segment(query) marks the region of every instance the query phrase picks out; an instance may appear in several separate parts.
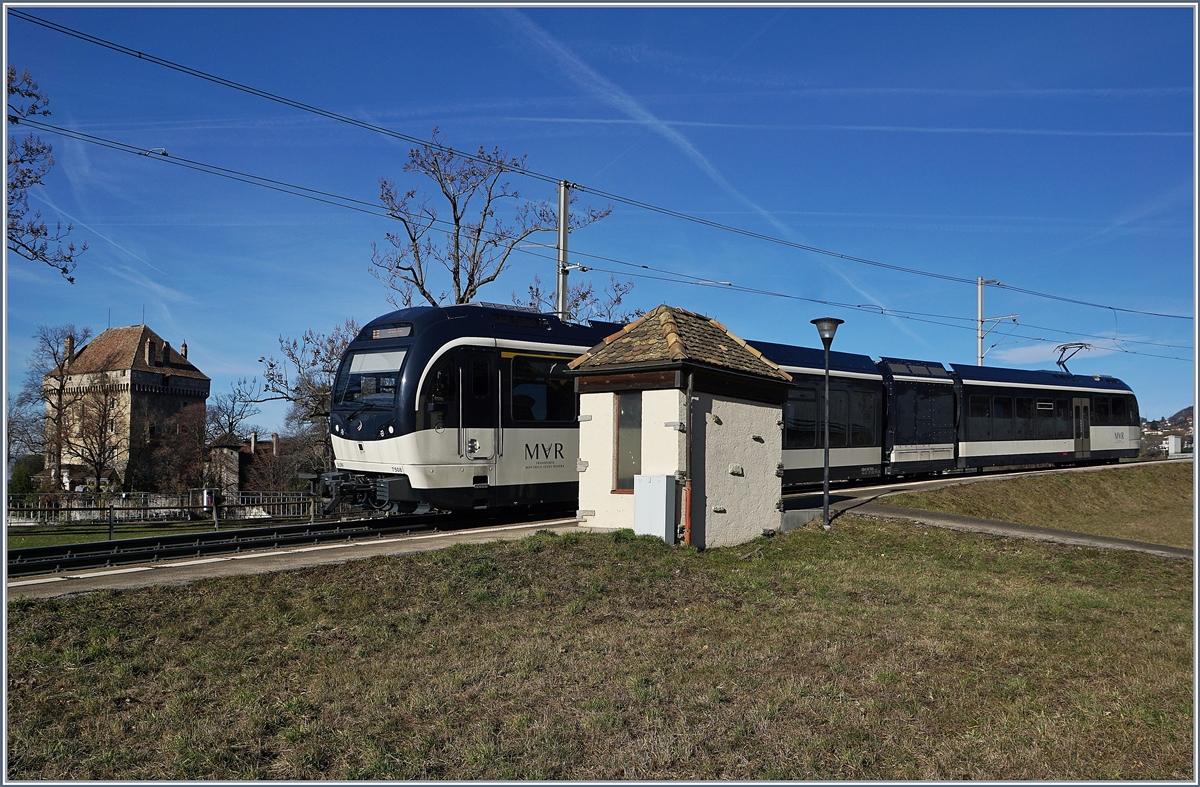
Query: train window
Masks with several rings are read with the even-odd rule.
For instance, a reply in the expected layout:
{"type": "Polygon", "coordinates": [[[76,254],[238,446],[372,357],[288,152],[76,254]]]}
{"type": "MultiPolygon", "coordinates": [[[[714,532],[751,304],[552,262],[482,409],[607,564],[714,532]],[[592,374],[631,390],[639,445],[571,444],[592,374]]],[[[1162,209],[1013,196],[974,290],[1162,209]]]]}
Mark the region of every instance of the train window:
{"type": "Polygon", "coordinates": [[[1033,421],[1034,413],[1034,399],[1027,397],[1017,397],[1015,401],[1014,422],[1014,439],[1031,439],[1035,437],[1033,421]]]}
{"type": "Polygon", "coordinates": [[[471,365],[471,391],[473,396],[482,398],[488,396],[491,375],[489,373],[489,364],[487,358],[477,358],[472,360],[471,365]]]}
{"type": "Polygon", "coordinates": [[[457,364],[457,358],[452,354],[444,357],[427,372],[418,403],[418,421],[420,429],[434,429],[457,428],[459,411],[458,406],[452,404],[458,396],[455,371],[457,364]]]}
{"type": "Polygon", "coordinates": [[[969,436],[971,440],[991,440],[991,412],[990,408],[991,402],[990,397],[983,395],[972,395],[969,399],[969,436]]]}
{"type": "Polygon", "coordinates": [[[1110,423],[1117,425],[1128,425],[1128,417],[1126,405],[1126,397],[1122,396],[1113,396],[1111,399],[1111,418],[1110,423]]]}
{"type": "Polygon", "coordinates": [[[1011,440],[1013,436],[1013,398],[1009,396],[994,396],[993,401],[993,440],[1011,440]]]}
{"type": "Polygon", "coordinates": [[[575,398],[571,380],[563,374],[566,364],[566,360],[517,356],[512,359],[512,379],[511,406],[512,418],[517,421],[531,421],[538,422],[555,421],[562,422],[573,421],[575,417],[575,398]]]}
{"type": "Polygon", "coordinates": [[[1064,399],[1055,399],[1055,406],[1056,438],[1060,439],[1067,438],[1071,438],[1073,433],[1069,404],[1068,400],[1064,399]]]}
{"type": "Polygon", "coordinates": [[[1136,426],[1140,426],[1141,422],[1139,412],[1137,401],[1135,397],[1131,396],[1128,399],[1128,416],[1127,421],[1129,425],[1136,426]]]}
{"type": "Polygon", "coordinates": [[[389,405],[393,403],[400,371],[407,350],[393,350],[384,352],[357,352],[351,356],[349,364],[344,365],[338,378],[333,400],[338,404],[354,402],[389,405]]]}
{"type": "Polygon", "coordinates": [[[1055,435],[1054,406],[1053,400],[1044,400],[1038,399],[1036,405],[1036,437],[1039,439],[1053,439],[1055,435]]]}
{"type": "Polygon", "coordinates": [[[812,448],[817,446],[817,396],[815,388],[794,388],[789,391],[784,414],[785,425],[784,438],[784,449],[812,448]]]}
{"type": "Polygon", "coordinates": [[[642,403],[641,392],[616,393],[615,404],[617,410],[616,451],[616,482],[614,488],[618,490],[632,490],[634,486],[634,476],[641,472],[641,437],[642,403]]]}
{"type": "Polygon", "coordinates": [[[877,401],[876,393],[872,391],[851,391],[851,400],[850,425],[851,426],[850,443],[855,447],[876,445],[877,401]]]}
{"type": "Polygon", "coordinates": [[[1093,399],[1091,418],[1093,424],[1106,424],[1110,423],[1110,397],[1102,395],[1096,395],[1093,399]]]}
{"type": "Polygon", "coordinates": [[[829,409],[829,447],[834,448],[843,448],[847,446],[847,430],[849,403],[849,396],[847,391],[832,390],[830,394],[829,409]]]}
{"type": "Polygon", "coordinates": [[[892,418],[895,428],[893,439],[896,445],[912,445],[918,443],[917,426],[918,413],[917,402],[917,393],[913,385],[906,383],[897,383],[895,395],[895,412],[892,418]]]}

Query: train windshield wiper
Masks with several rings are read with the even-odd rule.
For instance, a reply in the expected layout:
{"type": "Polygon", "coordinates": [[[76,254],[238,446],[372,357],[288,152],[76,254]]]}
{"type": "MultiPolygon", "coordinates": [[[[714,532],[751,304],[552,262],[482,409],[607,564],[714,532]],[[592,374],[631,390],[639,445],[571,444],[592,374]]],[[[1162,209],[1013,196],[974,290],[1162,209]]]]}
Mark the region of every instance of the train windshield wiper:
{"type": "Polygon", "coordinates": [[[349,415],[344,417],[348,423],[360,414],[369,409],[374,409],[376,405],[369,401],[364,403],[349,415]]]}

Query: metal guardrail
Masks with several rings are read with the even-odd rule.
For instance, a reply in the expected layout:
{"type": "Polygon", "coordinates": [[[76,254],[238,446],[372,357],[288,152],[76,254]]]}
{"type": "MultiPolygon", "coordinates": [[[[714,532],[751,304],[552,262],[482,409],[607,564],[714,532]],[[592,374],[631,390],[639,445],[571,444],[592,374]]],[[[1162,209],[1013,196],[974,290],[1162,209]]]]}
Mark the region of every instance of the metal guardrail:
{"type": "Polygon", "coordinates": [[[537,520],[541,516],[568,515],[573,508],[555,505],[489,511],[467,516],[437,513],[351,520],[328,520],[298,524],[196,533],[25,548],[8,551],[7,574],[9,578],[62,571],[210,555],[371,538],[400,533],[426,532],[537,520]]]}
{"type": "Polygon", "coordinates": [[[382,520],[334,521],[197,533],[25,548],[8,551],[7,573],[9,577],[161,560],[283,547],[380,536],[388,533],[434,529],[435,523],[446,520],[446,514],[428,514],[382,520]]]}
{"type": "MultiPolygon", "coordinates": [[[[6,523],[9,527],[86,524],[187,521],[211,518],[212,506],[203,505],[202,489],[181,493],[103,493],[99,495],[84,493],[48,493],[10,494],[7,501],[6,523]]],[[[319,504],[311,494],[302,492],[227,492],[219,506],[225,518],[242,520],[288,518],[314,518],[319,504]]]]}

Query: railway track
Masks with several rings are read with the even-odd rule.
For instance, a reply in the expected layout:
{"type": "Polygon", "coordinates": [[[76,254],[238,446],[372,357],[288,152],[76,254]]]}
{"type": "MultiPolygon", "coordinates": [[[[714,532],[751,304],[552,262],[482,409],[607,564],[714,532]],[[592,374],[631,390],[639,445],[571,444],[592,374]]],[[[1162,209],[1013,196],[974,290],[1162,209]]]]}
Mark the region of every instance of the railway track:
{"type": "Polygon", "coordinates": [[[138,538],[25,548],[8,551],[7,574],[9,578],[84,569],[153,562],[346,541],[374,539],[392,535],[425,533],[530,521],[567,512],[561,507],[485,513],[469,516],[438,513],[390,517],[382,519],[320,522],[138,538]]]}

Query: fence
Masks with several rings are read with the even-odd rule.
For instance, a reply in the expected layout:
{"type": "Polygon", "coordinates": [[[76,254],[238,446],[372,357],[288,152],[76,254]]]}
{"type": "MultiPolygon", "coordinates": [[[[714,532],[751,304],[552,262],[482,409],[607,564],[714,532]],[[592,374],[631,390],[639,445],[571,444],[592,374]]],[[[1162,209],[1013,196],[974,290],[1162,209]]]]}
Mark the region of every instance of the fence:
{"type": "MultiPolygon", "coordinates": [[[[173,522],[214,518],[212,506],[205,506],[204,489],[175,493],[44,493],[10,494],[7,501],[6,522],[8,526],[93,524],[108,523],[173,522]]],[[[320,509],[321,501],[305,492],[272,492],[233,491],[222,493],[217,506],[219,519],[244,520],[291,518],[313,518],[320,509]]]]}

